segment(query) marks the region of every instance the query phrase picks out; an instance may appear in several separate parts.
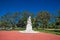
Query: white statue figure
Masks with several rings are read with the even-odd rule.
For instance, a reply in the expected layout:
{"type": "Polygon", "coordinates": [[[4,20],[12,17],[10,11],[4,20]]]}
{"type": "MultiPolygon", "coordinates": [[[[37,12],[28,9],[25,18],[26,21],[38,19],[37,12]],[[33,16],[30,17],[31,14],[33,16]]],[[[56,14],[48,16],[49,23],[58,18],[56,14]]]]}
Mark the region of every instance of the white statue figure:
{"type": "Polygon", "coordinates": [[[26,30],[31,31],[32,29],[31,17],[30,15],[27,21],[27,23],[26,30]]]}
{"type": "Polygon", "coordinates": [[[39,33],[36,31],[32,30],[32,25],[31,21],[31,17],[30,15],[27,21],[26,30],[22,31],[19,32],[26,33],[39,33]]]}

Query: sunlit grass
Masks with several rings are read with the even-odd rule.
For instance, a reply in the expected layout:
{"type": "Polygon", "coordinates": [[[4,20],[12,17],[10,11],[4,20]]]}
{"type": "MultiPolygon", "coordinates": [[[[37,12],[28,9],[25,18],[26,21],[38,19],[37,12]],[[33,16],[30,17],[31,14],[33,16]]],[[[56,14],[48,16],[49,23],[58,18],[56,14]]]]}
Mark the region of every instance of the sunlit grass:
{"type": "Polygon", "coordinates": [[[52,30],[46,29],[44,30],[40,28],[38,30],[34,28],[35,32],[36,31],[48,33],[60,35],[60,30],[56,29],[58,30],[54,29],[53,30],[51,29],[52,30]]]}

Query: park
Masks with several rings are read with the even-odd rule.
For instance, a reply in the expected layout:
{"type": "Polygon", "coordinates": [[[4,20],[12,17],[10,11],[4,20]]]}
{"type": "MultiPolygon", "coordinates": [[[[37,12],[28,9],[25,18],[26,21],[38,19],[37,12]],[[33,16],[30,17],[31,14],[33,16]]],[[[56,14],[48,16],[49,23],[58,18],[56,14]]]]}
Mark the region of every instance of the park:
{"type": "Polygon", "coordinates": [[[0,40],[60,40],[60,0],[0,0],[0,40]]]}
{"type": "MultiPolygon", "coordinates": [[[[59,35],[60,35],[60,31],[58,29],[53,29],[53,32],[52,29],[50,29],[50,32],[48,27],[48,31],[43,31],[46,30],[47,28],[44,27],[42,29],[39,29],[39,27],[36,27],[36,24],[35,24],[35,27],[32,27],[33,25],[31,20],[31,16],[30,16],[27,18],[26,25],[22,25],[24,23],[20,24],[19,25],[17,24],[14,26],[11,27],[11,25],[10,26],[9,25],[8,26],[6,25],[6,22],[4,26],[4,23],[2,25],[3,25],[3,27],[0,28],[1,31],[0,31],[0,40],[60,40],[60,36],[59,35]],[[25,26],[25,27],[22,27],[22,26],[25,26]],[[4,27],[6,25],[6,27],[4,27]],[[7,27],[9,27],[8,29],[7,27]],[[19,27],[18,27],[19,26],[19,27]],[[20,26],[21,26],[21,27],[20,26]],[[7,28],[7,29],[6,28],[7,28]],[[34,29],[33,29],[34,28],[34,29]]],[[[47,15],[45,14],[47,16],[47,15]]],[[[7,16],[8,17],[8,15],[7,16]]],[[[20,21],[21,22],[21,20],[20,21]]],[[[36,20],[35,21],[36,22],[36,20]]],[[[9,24],[7,23],[7,24],[9,24]]],[[[18,13],[17,13],[18,14],[18,13]]],[[[30,15],[30,14],[29,15],[30,15]]],[[[25,16],[25,15],[24,15],[25,16]]],[[[11,16],[10,16],[11,17],[11,16]]],[[[45,17],[44,17],[45,18],[45,17]]],[[[9,18],[10,19],[10,18],[9,18]]],[[[5,19],[4,20],[5,20],[5,19]]],[[[45,21],[45,20],[44,20],[45,21]]],[[[12,23],[13,23],[13,22],[12,23]]],[[[43,24],[44,25],[44,24],[43,24]]],[[[38,25],[37,25],[38,26],[38,25]]]]}

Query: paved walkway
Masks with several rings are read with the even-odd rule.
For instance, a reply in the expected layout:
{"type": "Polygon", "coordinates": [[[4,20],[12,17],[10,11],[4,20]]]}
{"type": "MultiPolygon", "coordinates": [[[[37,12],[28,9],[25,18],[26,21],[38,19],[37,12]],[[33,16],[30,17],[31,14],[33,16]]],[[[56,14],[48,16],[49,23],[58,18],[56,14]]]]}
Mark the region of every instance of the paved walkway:
{"type": "Polygon", "coordinates": [[[41,33],[21,33],[17,31],[0,31],[0,40],[60,40],[60,36],[53,34],[43,33],[39,32],[41,33]]]}

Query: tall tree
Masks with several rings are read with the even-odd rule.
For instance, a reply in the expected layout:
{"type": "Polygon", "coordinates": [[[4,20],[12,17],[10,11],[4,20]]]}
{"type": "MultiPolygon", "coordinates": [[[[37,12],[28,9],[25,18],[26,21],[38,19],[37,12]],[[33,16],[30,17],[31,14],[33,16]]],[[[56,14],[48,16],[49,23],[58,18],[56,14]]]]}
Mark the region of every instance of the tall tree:
{"type": "Polygon", "coordinates": [[[11,13],[9,12],[7,13],[1,17],[1,21],[5,23],[4,24],[7,28],[9,25],[12,26],[13,30],[16,24],[16,22],[20,16],[20,12],[11,13]],[[8,26],[7,27],[7,25],[8,25],[8,26]]]}
{"type": "Polygon", "coordinates": [[[39,12],[37,15],[37,17],[40,22],[40,24],[41,22],[43,26],[42,27],[44,30],[46,26],[47,28],[47,25],[51,17],[50,13],[42,11],[43,12],[39,12]]]}
{"type": "Polygon", "coordinates": [[[54,18],[56,18],[55,28],[60,28],[60,10],[58,10],[58,16],[54,18]]]}

